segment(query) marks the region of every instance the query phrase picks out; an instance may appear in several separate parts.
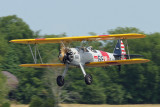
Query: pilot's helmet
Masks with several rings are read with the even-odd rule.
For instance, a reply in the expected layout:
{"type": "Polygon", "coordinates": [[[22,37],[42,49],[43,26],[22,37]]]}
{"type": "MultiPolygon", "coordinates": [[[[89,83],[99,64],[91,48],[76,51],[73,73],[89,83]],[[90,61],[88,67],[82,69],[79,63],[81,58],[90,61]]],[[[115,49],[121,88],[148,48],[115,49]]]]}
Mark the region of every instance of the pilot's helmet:
{"type": "Polygon", "coordinates": [[[88,49],[92,50],[94,48],[91,46],[89,46],[88,49]]]}

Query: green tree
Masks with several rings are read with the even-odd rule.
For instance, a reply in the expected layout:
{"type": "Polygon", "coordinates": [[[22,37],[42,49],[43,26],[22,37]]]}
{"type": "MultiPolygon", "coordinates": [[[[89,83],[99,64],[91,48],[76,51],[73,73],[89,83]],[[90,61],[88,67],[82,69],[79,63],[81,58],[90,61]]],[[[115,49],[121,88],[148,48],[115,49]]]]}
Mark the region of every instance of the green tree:
{"type": "Polygon", "coordinates": [[[106,31],[110,34],[119,34],[132,33],[138,33],[142,34],[145,33],[137,28],[133,27],[117,27],[117,28],[106,31]]]}
{"type": "Polygon", "coordinates": [[[7,87],[6,78],[1,72],[0,70],[0,104],[6,103],[8,101],[7,99],[8,95],[7,97],[9,90],[7,87]]]}
{"type": "Polygon", "coordinates": [[[124,100],[125,91],[126,90],[124,90],[122,85],[114,84],[111,85],[106,88],[106,92],[107,98],[106,103],[113,104],[122,104],[123,103],[125,99],[124,100]]]}
{"type": "MultiPolygon", "coordinates": [[[[159,87],[159,82],[160,84],[159,78],[158,80],[160,74],[158,73],[159,68],[158,63],[159,65],[159,60],[156,59],[159,58],[158,51],[160,50],[158,49],[159,39],[160,38],[159,33],[156,33],[152,34],[146,36],[148,37],[141,39],[134,39],[128,40],[129,47],[130,51],[130,54],[140,54],[144,56],[144,58],[147,58],[151,60],[151,62],[145,64],[125,65],[124,64],[123,69],[115,79],[119,81],[113,81],[116,83],[123,86],[124,92],[124,102],[122,103],[151,103],[160,102],[157,100],[159,100],[158,96],[157,96],[159,92],[157,88],[159,87]],[[154,95],[154,99],[153,97],[154,95]]],[[[136,28],[131,28],[125,27],[127,28],[118,27],[118,28],[108,31],[109,33],[114,34],[133,33],[143,33],[143,32],[136,28]]],[[[114,48],[116,42],[111,42],[107,44],[106,48],[114,48]]],[[[110,77],[114,77],[113,75],[110,77]]]]}
{"type": "Polygon", "coordinates": [[[26,46],[22,44],[20,44],[8,43],[9,40],[14,39],[34,38],[38,37],[29,27],[22,19],[17,17],[16,15],[12,15],[12,16],[1,17],[0,20],[0,38],[2,38],[0,44],[2,44],[0,47],[0,49],[3,51],[0,51],[0,62],[2,70],[8,71],[16,75],[20,81],[18,89],[13,91],[10,97],[13,99],[15,99],[22,102],[23,103],[29,103],[31,99],[32,96],[35,95],[43,96],[43,92],[44,88],[43,81],[41,81],[41,78],[43,74],[41,70],[36,70],[32,68],[23,68],[18,66],[19,64],[30,63],[31,63],[32,59],[32,57],[30,53],[29,52],[29,48],[26,46]]]}

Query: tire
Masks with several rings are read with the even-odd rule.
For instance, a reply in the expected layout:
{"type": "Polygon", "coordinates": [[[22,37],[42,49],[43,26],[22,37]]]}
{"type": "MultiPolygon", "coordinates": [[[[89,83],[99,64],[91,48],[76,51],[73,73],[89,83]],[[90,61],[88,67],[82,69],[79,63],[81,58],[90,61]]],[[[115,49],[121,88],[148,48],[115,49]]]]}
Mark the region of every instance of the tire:
{"type": "Polygon", "coordinates": [[[85,82],[88,86],[89,85],[92,83],[92,76],[89,74],[88,73],[85,77],[85,82]]]}
{"type": "Polygon", "coordinates": [[[64,85],[64,77],[60,75],[60,76],[57,77],[57,85],[61,87],[62,86],[64,85]]]}

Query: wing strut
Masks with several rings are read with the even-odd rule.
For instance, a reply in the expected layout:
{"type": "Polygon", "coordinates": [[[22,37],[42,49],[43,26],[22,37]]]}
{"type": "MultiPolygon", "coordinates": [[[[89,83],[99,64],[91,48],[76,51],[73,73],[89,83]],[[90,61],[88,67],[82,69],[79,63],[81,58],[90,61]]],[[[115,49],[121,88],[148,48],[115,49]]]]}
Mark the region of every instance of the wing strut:
{"type": "Polygon", "coordinates": [[[37,62],[37,52],[40,59],[40,61],[43,65],[43,61],[39,51],[39,49],[36,43],[34,47],[35,49],[35,50],[34,54],[30,44],[28,42],[29,49],[30,47],[31,54],[33,58],[35,65],[37,62]]]}
{"type": "Polygon", "coordinates": [[[128,58],[130,59],[130,55],[128,45],[127,39],[126,38],[126,42],[128,54],[128,58]]]}
{"type": "Polygon", "coordinates": [[[34,55],[31,47],[29,43],[28,44],[28,45],[30,49],[34,62],[36,64],[35,56],[34,55]]]}
{"type": "Polygon", "coordinates": [[[43,64],[43,61],[39,51],[38,45],[36,43],[37,49],[37,51],[40,58],[41,63],[43,64]]]}

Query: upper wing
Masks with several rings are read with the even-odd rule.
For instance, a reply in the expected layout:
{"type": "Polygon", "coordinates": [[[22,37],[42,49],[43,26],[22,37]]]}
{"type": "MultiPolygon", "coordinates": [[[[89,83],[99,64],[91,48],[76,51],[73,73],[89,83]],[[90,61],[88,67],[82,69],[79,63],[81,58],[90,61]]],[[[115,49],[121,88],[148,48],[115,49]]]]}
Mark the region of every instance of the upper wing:
{"type": "Polygon", "coordinates": [[[69,37],[53,38],[45,38],[29,39],[21,39],[11,40],[10,42],[18,43],[29,44],[36,44],[51,43],[58,43],[65,42],[80,41],[84,41],[82,40],[90,41],[103,40],[107,40],[122,39],[132,39],[139,38],[143,38],[146,36],[143,34],[114,34],[112,35],[103,35],[87,36],[83,36],[69,37]]]}
{"type": "Polygon", "coordinates": [[[105,66],[116,65],[129,64],[143,63],[149,62],[151,60],[145,59],[128,59],[126,60],[117,60],[111,61],[97,62],[91,62],[87,64],[86,65],[86,66],[91,67],[98,67],[105,66]]]}
{"type": "Polygon", "coordinates": [[[66,65],[64,64],[58,63],[60,64],[22,64],[18,66],[25,67],[29,67],[42,68],[55,67],[64,67],[66,65]]]}

